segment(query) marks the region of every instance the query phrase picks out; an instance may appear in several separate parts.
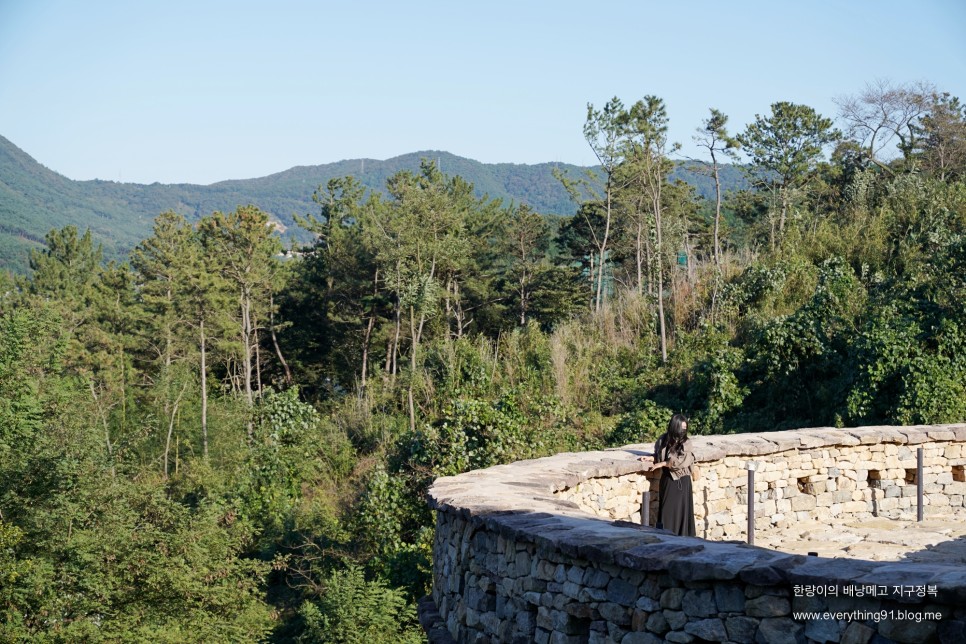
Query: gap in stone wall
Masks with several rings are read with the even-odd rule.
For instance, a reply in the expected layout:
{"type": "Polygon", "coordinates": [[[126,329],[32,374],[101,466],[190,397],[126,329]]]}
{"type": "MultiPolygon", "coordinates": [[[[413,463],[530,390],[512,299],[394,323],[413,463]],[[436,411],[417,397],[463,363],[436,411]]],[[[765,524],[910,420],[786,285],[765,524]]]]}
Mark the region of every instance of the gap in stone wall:
{"type": "Polygon", "coordinates": [[[867,476],[867,484],[870,489],[881,489],[882,487],[881,474],[879,470],[869,469],[867,476]]]}
{"type": "Polygon", "coordinates": [[[798,478],[797,482],[798,492],[805,494],[815,494],[815,487],[813,483],[809,480],[809,477],[801,477],[803,478],[798,478]]]}

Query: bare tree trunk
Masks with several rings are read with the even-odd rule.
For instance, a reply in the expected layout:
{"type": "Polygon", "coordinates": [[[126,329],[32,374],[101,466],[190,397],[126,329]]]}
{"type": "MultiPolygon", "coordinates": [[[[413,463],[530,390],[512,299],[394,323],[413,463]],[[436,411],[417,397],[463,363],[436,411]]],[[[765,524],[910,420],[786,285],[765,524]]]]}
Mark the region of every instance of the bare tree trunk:
{"type": "MultiPolygon", "coordinates": [[[[248,407],[253,407],[253,399],[252,380],[253,372],[251,338],[252,334],[251,299],[244,290],[241,297],[241,311],[242,317],[241,336],[243,351],[242,357],[243,361],[242,385],[248,407]]],[[[246,425],[248,439],[252,440],[254,432],[253,421],[249,418],[246,425]]]]}
{"type": "Polygon", "coordinates": [[[667,345],[666,328],[664,306],[663,271],[662,262],[658,262],[658,278],[657,282],[658,286],[658,307],[662,360],[663,364],[667,362],[667,345]]]}
{"type": "Polygon", "coordinates": [[[647,273],[648,292],[651,296],[655,294],[653,258],[652,248],[649,237],[645,244],[645,249],[647,273]]]}
{"type": "Polygon", "coordinates": [[[397,292],[395,307],[395,331],[392,346],[391,355],[386,358],[391,357],[391,374],[394,378],[398,373],[398,362],[399,344],[401,333],[401,303],[399,299],[399,294],[401,290],[400,275],[400,266],[397,261],[396,272],[396,294],[397,292]]]}
{"type": "Polygon", "coordinates": [[[596,310],[594,305],[595,301],[596,288],[595,283],[596,278],[595,271],[595,258],[593,250],[590,254],[590,259],[589,274],[591,290],[591,311],[596,310]]]}
{"type": "MultiPolygon", "coordinates": [[[[424,307],[421,307],[420,320],[418,328],[417,343],[421,341],[423,331],[426,318],[424,307]]],[[[435,269],[436,261],[435,256],[432,261],[429,275],[429,279],[432,280],[435,275],[435,269]]]]}
{"type": "Polygon", "coordinates": [[[662,359],[662,363],[667,363],[667,345],[666,328],[664,307],[663,298],[664,294],[663,283],[662,269],[659,264],[658,271],[658,308],[662,359]]]}
{"type": "Polygon", "coordinates": [[[251,344],[252,333],[251,304],[250,298],[243,292],[241,298],[241,339],[243,351],[243,364],[242,383],[247,403],[251,406],[253,405],[253,399],[252,380],[253,370],[251,344]]]}
{"type": "Polygon", "coordinates": [[[274,322],[274,307],[273,294],[270,297],[270,332],[274,348],[277,356],[284,370],[286,385],[291,386],[293,382],[291,371],[283,355],[278,342],[274,322]]]}
{"type": "Polygon", "coordinates": [[[459,293],[459,283],[454,281],[454,290],[456,298],[455,305],[455,313],[457,325],[457,331],[456,335],[457,339],[462,338],[464,330],[469,323],[466,320],[466,314],[462,307],[461,299],[459,293]]]}
{"type": "Polygon", "coordinates": [[[787,213],[788,205],[788,196],[786,190],[782,188],[781,195],[781,209],[778,234],[779,242],[780,243],[783,236],[787,213]]]}
{"type": "Polygon", "coordinates": [[[392,365],[393,343],[393,336],[388,336],[386,343],[386,355],[384,368],[384,372],[389,376],[392,372],[392,365]]]}
{"type": "Polygon", "coordinates": [[[658,177],[652,191],[652,205],[655,219],[656,235],[656,255],[658,274],[657,278],[658,292],[658,308],[662,359],[662,363],[667,363],[667,341],[664,305],[663,272],[663,253],[662,230],[661,178],[658,177]]]}
{"type": "Polygon", "coordinates": [[[397,304],[396,313],[395,335],[393,340],[392,363],[392,375],[395,376],[398,374],[398,361],[401,331],[401,305],[397,304]]]}
{"type": "Polygon", "coordinates": [[[711,323],[714,324],[716,319],[719,291],[722,280],[722,262],[720,240],[721,194],[719,171],[714,148],[710,148],[713,164],[716,200],[714,231],[714,252],[715,272],[712,292],[711,309],[711,323]]]}
{"type": "Polygon", "coordinates": [[[252,326],[253,332],[253,337],[252,339],[254,351],[254,360],[256,380],[256,394],[260,397],[262,393],[261,364],[260,355],[260,343],[258,335],[258,326],[257,319],[253,318],[253,322],[252,326]]]}
{"type": "Polygon", "coordinates": [[[369,317],[366,329],[364,335],[362,351],[361,380],[361,387],[364,391],[367,385],[368,369],[368,356],[372,331],[373,331],[375,322],[375,316],[374,314],[369,317]]]}
{"type": "Polygon", "coordinates": [[[525,327],[526,323],[526,292],[525,285],[522,278],[519,286],[520,302],[520,325],[525,327]]]}
{"type": "MultiPolygon", "coordinates": [[[[371,311],[363,341],[363,349],[361,373],[361,386],[364,391],[366,389],[368,376],[368,357],[371,341],[372,332],[374,328],[376,315],[374,310],[371,311]]],[[[373,289],[373,310],[376,296],[378,295],[378,286],[379,270],[377,267],[374,274],[373,289]]]]}
{"type": "Polygon", "coordinates": [[[109,426],[105,412],[101,405],[95,389],[93,381],[89,380],[89,387],[101,418],[104,429],[105,439],[112,480],[116,478],[116,472],[114,462],[113,448],[111,442],[109,426]]]}
{"type": "Polygon", "coordinates": [[[169,416],[169,424],[163,460],[164,464],[164,479],[167,480],[169,475],[169,454],[171,441],[173,433],[173,429],[179,405],[182,398],[187,388],[187,383],[185,383],[173,405],[172,409],[169,416]]]}
{"type": "Polygon", "coordinates": [[[238,367],[236,366],[237,358],[235,357],[228,357],[225,362],[228,381],[230,383],[233,395],[241,395],[243,391],[243,388],[240,383],[241,378],[238,372],[238,367]]]}
{"type": "Polygon", "coordinates": [[[207,413],[208,409],[207,382],[206,351],[206,341],[204,323],[204,318],[202,317],[199,324],[200,334],[200,371],[201,393],[201,415],[203,450],[203,455],[206,461],[209,455],[208,444],[208,430],[207,413]]]}
{"type": "Polygon", "coordinates": [[[417,360],[416,355],[418,340],[415,322],[415,313],[414,308],[410,305],[410,326],[412,342],[411,351],[411,370],[408,391],[408,402],[410,422],[410,431],[415,432],[415,416],[413,392],[413,388],[416,371],[417,360]]]}
{"type": "Polygon", "coordinates": [[[451,300],[451,290],[453,285],[452,280],[447,280],[445,292],[444,306],[446,325],[447,340],[451,339],[454,335],[450,325],[450,319],[452,315],[451,300]]]}
{"type": "Polygon", "coordinates": [[[600,245],[600,259],[598,271],[598,279],[595,306],[595,311],[600,311],[602,305],[602,301],[604,273],[606,262],[606,250],[611,222],[612,206],[611,202],[612,196],[612,187],[608,184],[607,188],[606,203],[606,212],[605,229],[602,243],[600,245]]]}
{"type": "Polygon", "coordinates": [[[713,248],[715,265],[720,268],[721,260],[720,255],[721,253],[719,239],[720,226],[721,204],[721,195],[719,174],[719,170],[713,146],[710,148],[713,165],[713,176],[715,184],[716,204],[715,212],[713,248]]]}
{"type": "Polygon", "coordinates": [[[636,254],[635,258],[636,262],[637,282],[637,291],[639,295],[643,293],[643,223],[638,216],[636,236],[636,254]]]}
{"type": "Polygon", "coordinates": [[[417,343],[421,342],[422,334],[423,334],[426,317],[425,313],[420,313],[419,323],[417,327],[416,338],[417,343]]]}

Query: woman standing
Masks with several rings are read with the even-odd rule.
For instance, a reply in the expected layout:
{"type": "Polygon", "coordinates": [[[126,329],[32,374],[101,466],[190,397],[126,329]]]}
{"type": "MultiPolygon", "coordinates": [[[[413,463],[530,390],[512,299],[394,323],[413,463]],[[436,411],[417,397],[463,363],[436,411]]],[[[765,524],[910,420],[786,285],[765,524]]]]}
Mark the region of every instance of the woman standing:
{"type": "MultiPolygon", "coordinates": [[[[652,463],[644,467],[647,472],[657,468],[663,468],[660,481],[658,521],[664,528],[682,536],[695,536],[691,467],[695,463],[690,440],[687,435],[687,418],[682,414],[675,414],[670,421],[667,432],[656,441],[652,463]]],[[[642,462],[647,457],[641,457],[642,462]]]]}

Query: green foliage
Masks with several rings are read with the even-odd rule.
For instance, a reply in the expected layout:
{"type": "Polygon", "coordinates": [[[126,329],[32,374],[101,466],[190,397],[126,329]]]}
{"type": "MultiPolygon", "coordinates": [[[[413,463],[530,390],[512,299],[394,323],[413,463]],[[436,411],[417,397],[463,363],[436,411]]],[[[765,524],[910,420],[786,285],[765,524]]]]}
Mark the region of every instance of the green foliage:
{"type": "Polygon", "coordinates": [[[430,592],[432,531],[431,516],[418,491],[425,490],[429,482],[415,477],[411,478],[402,473],[389,473],[380,465],[368,475],[361,498],[356,505],[354,528],[358,543],[369,558],[368,566],[394,586],[404,588],[411,599],[417,599],[430,592]]]}
{"type": "Polygon", "coordinates": [[[854,344],[852,358],[856,366],[856,381],[848,396],[846,409],[849,420],[856,423],[886,423],[905,424],[957,422],[966,415],[962,393],[966,384],[966,364],[963,360],[963,345],[962,316],[955,319],[935,319],[935,310],[924,312],[908,306],[889,303],[876,308],[854,344]]]}
{"type": "Polygon", "coordinates": [[[317,482],[324,468],[344,471],[347,445],[328,432],[319,413],[310,405],[300,401],[297,387],[280,392],[266,391],[258,400],[255,410],[255,422],[240,483],[241,514],[256,527],[260,548],[270,551],[272,544],[280,542],[295,528],[298,510],[303,500],[303,486],[308,482],[317,482]]]}
{"type": "Polygon", "coordinates": [[[912,360],[903,379],[903,391],[897,406],[897,420],[902,424],[930,424],[953,423],[966,416],[966,334],[957,322],[944,319],[932,332],[935,351],[923,352],[912,360]]]}
{"type": "Polygon", "coordinates": [[[859,422],[875,421],[879,419],[891,420],[892,409],[899,395],[904,367],[913,358],[920,333],[919,325],[908,315],[903,315],[894,303],[879,308],[867,322],[854,343],[853,354],[857,360],[858,384],[849,393],[847,404],[849,418],[859,422]]]}
{"type": "Polygon", "coordinates": [[[430,465],[434,473],[444,476],[528,457],[543,447],[539,439],[529,434],[512,392],[508,392],[501,399],[494,402],[464,397],[458,394],[443,407],[441,415],[435,426],[419,440],[424,456],[416,458],[430,465]]]}
{"type": "Polygon", "coordinates": [[[403,522],[409,517],[403,516],[407,513],[405,480],[401,476],[391,475],[380,464],[369,474],[356,516],[358,527],[357,532],[365,541],[369,551],[384,558],[393,554],[402,547],[402,538],[403,522]]]}
{"type": "Polygon", "coordinates": [[[766,422],[773,422],[783,426],[798,426],[810,419],[820,424],[833,424],[835,411],[843,405],[843,392],[847,391],[850,371],[847,356],[849,335],[855,330],[855,318],[866,297],[850,266],[834,257],[819,267],[818,282],[810,299],[793,313],[770,320],[754,331],[748,353],[753,359],[747,367],[753,388],[748,397],[758,406],[765,400],[772,401],[762,413],[768,413],[766,422]]]}
{"type": "Polygon", "coordinates": [[[235,520],[231,509],[216,503],[203,503],[192,509],[168,498],[155,476],[137,483],[118,476],[103,427],[89,407],[83,385],[60,364],[64,344],[57,338],[55,320],[45,313],[23,309],[0,317],[0,388],[4,429],[0,459],[0,511],[3,515],[1,556],[14,562],[2,587],[4,619],[0,632],[3,640],[40,639],[52,641],[116,641],[120,640],[197,641],[259,638],[271,627],[270,615],[259,594],[267,567],[240,557],[250,538],[250,528],[235,520]]]}
{"type": "Polygon", "coordinates": [[[788,274],[788,265],[779,263],[773,266],[755,264],[749,267],[736,279],[727,284],[724,291],[724,298],[729,306],[736,307],[738,315],[743,315],[748,313],[750,309],[760,309],[764,307],[766,299],[782,293],[788,274]]]}
{"type": "Polygon", "coordinates": [[[376,644],[417,643],[423,641],[423,634],[415,618],[415,612],[400,591],[388,588],[379,580],[367,581],[360,567],[351,566],[344,570],[336,570],[325,580],[323,593],[318,600],[305,602],[300,609],[300,615],[305,624],[305,631],[298,641],[328,644],[376,644]]]}
{"type": "Polygon", "coordinates": [[[823,117],[810,107],[788,102],[778,102],[771,105],[772,114],[765,117],[756,114],[755,120],[738,138],[744,150],[762,171],[775,173],[784,189],[805,181],[817,168],[817,163],[823,152],[823,147],[837,140],[842,134],[833,129],[833,120],[823,117]]]}
{"type": "Polygon", "coordinates": [[[948,93],[937,93],[931,97],[929,112],[921,117],[919,124],[913,124],[913,131],[916,135],[916,146],[913,151],[925,170],[941,181],[952,179],[962,179],[966,174],[966,108],[957,97],[948,93]]]}
{"type": "Polygon", "coordinates": [[[23,579],[30,579],[36,572],[37,562],[34,558],[23,556],[21,545],[25,533],[16,526],[8,524],[0,520],[0,601],[6,609],[1,612],[0,634],[5,640],[12,641],[17,637],[24,634],[26,629],[22,612],[10,608],[17,605],[23,593],[23,579]]]}
{"type": "Polygon", "coordinates": [[[675,412],[652,401],[644,399],[635,410],[622,415],[613,429],[606,437],[606,444],[610,446],[621,446],[626,444],[651,442],[666,431],[668,421],[675,412]]]}
{"type": "Polygon", "coordinates": [[[798,215],[792,209],[795,203],[801,201],[800,192],[814,177],[818,171],[824,154],[824,148],[840,139],[842,134],[833,128],[833,121],[820,115],[811,107],[785,102],[778,102],[771,105],[772,113],[768,117],[757,116],[737,138],[744,152],[752,159],[758,187],[773,193],[777,208],[769,206],[766,210],[768,222],[770,248],[774,248],[783,241],[787,222],[798,215]]]}
{"type": "Polygon", "coordinates": [[[44,351],[38,351],[37,340],[49,333],[57,333],[56,323],[48,316],[36,316],[23,309],[0,316],[0,462],[4,462],[14,450],[33,439],[43,426],[43,410],[40,402],[36,372],[55,366],[64,348],[56,346],[47,356],[44,351]]]}
{"type": "Polygon", "coordinates": [[[696,365],[695,381],[689,393],[689,397],[692,402],[691,408],[696,410],[690,425],[694,433],[714,434],[725,432],[728,417],[741,408],[749,391],[748,387],[742,384],[739,375],[744,363],[744,354],[741,349],[725,345],[714,350],[703,360],[696,365]]]}

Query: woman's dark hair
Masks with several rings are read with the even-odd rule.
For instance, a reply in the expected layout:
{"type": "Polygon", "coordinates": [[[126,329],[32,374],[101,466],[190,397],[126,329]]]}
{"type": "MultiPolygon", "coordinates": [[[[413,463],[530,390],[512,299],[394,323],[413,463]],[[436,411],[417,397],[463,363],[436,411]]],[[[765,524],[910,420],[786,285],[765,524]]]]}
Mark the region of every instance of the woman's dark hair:
{"type": "Polygon", "coordinates": [[[674,450],[679,452],[687,438],[687,431],[685,426],[688,420],[687,416],[683,414],[675,414],[669,422],[667,432],[667,441],[668,451],[674,450]]]}

